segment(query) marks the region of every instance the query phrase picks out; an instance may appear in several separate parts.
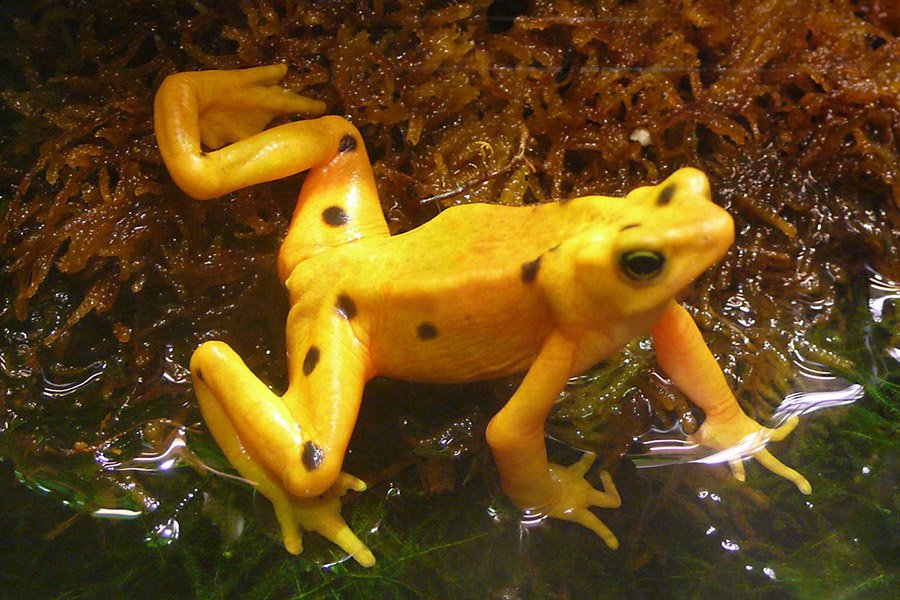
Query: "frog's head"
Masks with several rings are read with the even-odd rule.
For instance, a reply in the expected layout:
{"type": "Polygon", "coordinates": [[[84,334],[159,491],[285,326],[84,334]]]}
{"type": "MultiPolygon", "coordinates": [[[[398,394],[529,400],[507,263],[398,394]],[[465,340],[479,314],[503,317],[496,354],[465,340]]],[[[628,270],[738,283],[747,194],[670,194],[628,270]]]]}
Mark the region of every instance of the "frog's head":
{"type": "Polygon", "coordinates": [[[602,299],[602,303],[623,316],[641,314],[662,307],[701,273],[724,256],[734,239],[734,224],[729,214],[711,200],[709,183],[702,171],[684,167],[656,186],[641,187],[628,194],[618,212],[620,216],[614,225],[599,233],[596,242],[582,246],[576,259],[578,276],[590,295],[602,299]]]}

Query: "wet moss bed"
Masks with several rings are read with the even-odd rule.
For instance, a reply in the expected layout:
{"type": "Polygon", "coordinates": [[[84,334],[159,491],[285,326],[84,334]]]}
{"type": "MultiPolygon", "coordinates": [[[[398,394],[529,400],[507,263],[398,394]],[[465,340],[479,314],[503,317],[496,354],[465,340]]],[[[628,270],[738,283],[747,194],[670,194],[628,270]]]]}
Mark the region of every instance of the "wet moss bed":
{"type": "Polygon", "coordinates": [[[74,1],[11,3],[0,19],[0,249],[0,597],[191,596],[206,597],[737,598],[880,598],[897,585],[897,440],[900,165],[900,13],[881,0],[851,2],[477,1],[470,2],[74,1]],[[303,176],[239,191],[215,203],[194,203],[169,182],[152,136],[152,94],[165,76],[179,70],[241,67],[278,62],[290,64],[286,84],[348,117],[363,133],[391,231],[406,231],[456,203],[528,204],[585,194],[621,194],[689,165],[709,173],[717,201],[736,218],[735,247],[684,296],[747,412],[764,423],[788,393],[846,380],[866,390],[861,400],[804,415],[799,429],[773,452],[809,477],[815,493],[808,498],[751,463],[746,485],[734,481],[723,466],[673,464],[645,470],[648,432],[690,433],[704,417],[658,372],[650,345],[641,340],[571,385],[547,426],[553,459],[569,463],[584,449],[597,451],[621,488],[623,508],[597,512],[623,543],[612,553],[591,533],[561,522],[523,528],[501,494],[483,435],[486,422],[513,391],[516,379],[465,386],[426,386],[382,380],[370,384],[345,468],[369,482],[371,491],[348,498],[344,514],[379,558],[375,569],[362,570],[311,534],[299,559],[283,552],[269,507],[244,485],[213,471],[230,471],[201,423],[185,369],[192,349],[205,339],[225,339],[275,389],[285,386],[283,325],[288,305],[275,274],[274,258],[303,176]]]}

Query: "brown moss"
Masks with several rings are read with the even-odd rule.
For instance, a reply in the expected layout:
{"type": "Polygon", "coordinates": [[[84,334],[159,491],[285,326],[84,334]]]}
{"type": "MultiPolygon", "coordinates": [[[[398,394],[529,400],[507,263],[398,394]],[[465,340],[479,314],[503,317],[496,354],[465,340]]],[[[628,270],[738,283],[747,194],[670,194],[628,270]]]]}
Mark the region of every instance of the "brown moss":
{"type": "MultiPolygon", "coordinates": [[[[128,374],[117,385],[158,375],[167,344],[176,342],[183,352],[213,333],[243,339],[251,366],[280,351],[279,309],[261,317],[274,294],[274,256],[301,179],[247,189],[213,204],[194,204],[170,183],[152,138],[151,103],[156,85],[175,70],[241,67],[283,61],[291,66],[286,85],[327,102],[332,113],[345,114],[360,128],[372,158],[384,208],[393,231],[411,228],[453,203],[479,201],[518,204],[589,193],[620,194],[640,184],[658,181],[681,165],[699,166],[710,174],[718,200],[737,217],[738,245],[688,299],[746,400],[787,386],[790,347],[816,324],[839,318],[832,311],[842,287],[868,264],[898,280],[898,158],[900,67],[896,14],[879,2],[698,2],[536,0],[532,2],[291,2],[92,2],[42,2],[7,17],[11,32],[0,44],[5,84],[0,179],[5,206],[0,225],[4,287],[12,300],[1,315],[7,332],[29,331],[20,360],[35,372],[78,361],[89,346],[92,356],[115,356],[128,374]],[[756,324],[738,326],[725,301],[738,295],[750,304],[756,324]],[[639,127],[648,131],[652,143],[644,146],[630,138],[639,127]]],[[[660,406],[678,406],[662,391],[655,395],[660,406]]],[[[827,363],[828,351],[807,347],[827,363]]]]}

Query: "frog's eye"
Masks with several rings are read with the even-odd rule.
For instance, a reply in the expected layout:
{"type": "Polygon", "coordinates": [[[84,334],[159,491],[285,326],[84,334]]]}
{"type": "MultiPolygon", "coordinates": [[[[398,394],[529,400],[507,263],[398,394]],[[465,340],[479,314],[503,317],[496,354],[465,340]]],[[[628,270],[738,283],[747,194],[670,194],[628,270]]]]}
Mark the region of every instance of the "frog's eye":
{"type": "Polygon", "coordinates": [[[644,281],[651,279],[658,275],[662,270],[665,263],[665,258],[663,254],[657,251],[645,250],[636,250],[623,253],[620,257],[620,265],[623,272],[630,278],[635,280],[644,281]]]}

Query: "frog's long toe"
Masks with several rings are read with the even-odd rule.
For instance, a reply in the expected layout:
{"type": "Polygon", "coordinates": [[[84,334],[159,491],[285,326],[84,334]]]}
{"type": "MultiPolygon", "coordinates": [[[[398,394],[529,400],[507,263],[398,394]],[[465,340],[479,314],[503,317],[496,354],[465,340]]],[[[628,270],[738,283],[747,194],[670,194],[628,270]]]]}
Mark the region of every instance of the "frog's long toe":
{"type": "Polygon", "coordinates": [[[595,489],[583,478],[593,464],[596,457],[593,453],[587,452],[578,461],[568,467],[551,464],[550,469],[558,487],[559,498],[547,514],[552,517],[575,522],[595,532],[612,549],[618,548],[618,540],[612,532],[588,507],[594,506],[604,508],[618,508],[621,504],[621,498],[613,482],[611,475],[605,470],[600,473],[603,491],[595,489]]]}
{"type": "Polygon", "coordinates": [[[580,508],[572,511],[567,519],[577,523],[591,530],[604,540],[608,547],[614,550],[618,548],[619,544],[618,540],[609,528],[595,515],[588,508],[580,508]]]}
{"type": "Polygon", "coordinates": [[[794,483],[800,492],[808,496],[812,491],[811,485],[807,479],[797,471],[787,466],[779,460],[774,457],[768,450],[761,450],[753,456],[761,465],[773,473],[794,483]]]}
{"type": "MultiPolygon", "coordinates": [[[[316,532],[337,545],[350,555],[362,566],[369,567],[375,564],[375,557],[368,548],[351,530],[341,515],[341,498],[348,490],[363,491],[367,488],[362,480],[342,471],[334,484],[318,498],[304,499],[295,499],[293,503],[293,516],[303,529],[316,532]]],[[[287,533],[285,533],[285,546],[287,547],[287,533]]]]}

